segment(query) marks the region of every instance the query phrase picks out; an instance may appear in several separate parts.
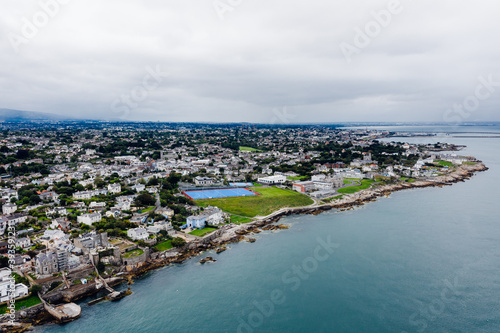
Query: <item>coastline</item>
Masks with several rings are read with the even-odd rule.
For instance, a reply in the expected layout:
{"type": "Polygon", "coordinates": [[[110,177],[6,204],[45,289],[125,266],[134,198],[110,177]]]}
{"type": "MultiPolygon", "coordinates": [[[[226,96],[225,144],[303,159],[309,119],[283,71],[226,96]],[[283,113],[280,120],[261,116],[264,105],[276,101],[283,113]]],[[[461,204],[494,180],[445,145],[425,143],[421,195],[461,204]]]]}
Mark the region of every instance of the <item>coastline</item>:
{"type": "MultiPolygon", "coordinates": [[[[284,216],[300,214],[311,214],[316,215],[332,209],[348,209],[352,207],[363,205],[368,202],[375,201],[378,197],[387,196],[391,193],[407,189],[431,187],[441,187],[464,181],[472,177],[475,173],[489,170],[481,161],[473,165],[462,165],[449,174],[437,177],[431,180],[420,180],[410,183],[402,183],[386,185],[381,185],[351,194],[345,194],[342,198],[332,203],[320,204],[315,203],[309,206],[289,208],[283,208],[264,217],[257,217],[256,221],[242,224],[227,230],[220,229],[200,239],[195,240],[187,244],[181,249],[173,249],[162,252],[152,253],[151,258],[142,266],[123,275],[123,282],[136,278],[146,273],[174,263],[181,263],[190,258],[198,255],[205,251],[215,249],[227,244],[241,241],[246,239],[248,234],[260,232],[259,229],[267,225],[278,222],[284,216]]],[[[53,322],[42,310],[23,318],[28,325],[7,331],[22,332],[28,330],[30,326],[36,326],[53,322]]],[[[72,300],[93,295],[99,290],[90,290],[86,293],[80,295],[72,300]]]]}

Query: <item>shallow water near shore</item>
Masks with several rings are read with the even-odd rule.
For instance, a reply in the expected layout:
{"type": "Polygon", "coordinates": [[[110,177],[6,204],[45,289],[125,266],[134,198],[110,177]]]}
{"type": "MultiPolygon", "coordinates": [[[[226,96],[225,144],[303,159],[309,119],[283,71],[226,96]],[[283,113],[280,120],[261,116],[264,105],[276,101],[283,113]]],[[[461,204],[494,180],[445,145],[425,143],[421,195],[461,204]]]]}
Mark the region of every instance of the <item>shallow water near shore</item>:
{"type": "MultiPolygon", "coordinates": [[[[81,319],[65,325],[48,325],[36,328],[36,332],[492,332],[500,330],[500,306],[498,300],[500,293],[500,225],[497,187],[500,182],[500,138],[457,138],[427,137],[394,139],[409,142],[447,142],[469,146],[458,154],[473,155],[482,160],[490,170],[479,173],[467,181],[441,188],[427,188],[402,191],[349,211],[330,211],[316,216],[306,215],[284,217],[279,223],[289,224],[291,229],[274,232],[265,231],[254,236],[258,242],[230,244],[227,251],[217,255],[212,251],[178,265],[171,266],[149,273],[131,286],[134,294],[114,303],[105,302],[89,307],[84,299],[81,319]],[[218,261],[202,265],[197,262],[208,254],[218,261]]],[[[463,131],[500,131],[498,127],[476,128],[466,127],[463,131]]]]}

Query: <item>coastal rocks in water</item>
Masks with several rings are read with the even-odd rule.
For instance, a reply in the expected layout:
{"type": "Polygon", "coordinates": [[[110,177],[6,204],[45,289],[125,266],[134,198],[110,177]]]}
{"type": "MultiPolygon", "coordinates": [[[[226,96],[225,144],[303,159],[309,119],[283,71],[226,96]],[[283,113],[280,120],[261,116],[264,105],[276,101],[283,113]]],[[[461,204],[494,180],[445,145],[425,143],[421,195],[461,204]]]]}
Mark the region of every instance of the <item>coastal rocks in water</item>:
{"type": "Polygon", "coordinates": [[[257,241],[256,240],[255,238],[247,238],[247,242],[253,243],[257,241]]]}
{"type": "Polygon", "coordinates": [[[238,235],[246,235],[252,232],[252,230],[251,229],[248,229],[244,230],[239,230],[235,232],[238,235]]]}
{"type": "Polygon", "coordinates": [[[227,248],[223,246],[221,247],[220,247],[215,250],[217,254],[218,254],[227,250],[227,248]]]}
{"type": "Polygon", "coordinates": [[[200,260],[200,263],[203,264],[210,261],[214,262],[217,261],[213,258],[209,256],[207,257],[206,257],[200,260]]]}
{"type": "Polygon", "coordinates": [[[289,229],[289,226],[283,224],[277,225],[273,225],[269,224],[271,225],[267,225],[261,228],[264,230],[271,230],[271,231],[283,229],[289,229]]]}

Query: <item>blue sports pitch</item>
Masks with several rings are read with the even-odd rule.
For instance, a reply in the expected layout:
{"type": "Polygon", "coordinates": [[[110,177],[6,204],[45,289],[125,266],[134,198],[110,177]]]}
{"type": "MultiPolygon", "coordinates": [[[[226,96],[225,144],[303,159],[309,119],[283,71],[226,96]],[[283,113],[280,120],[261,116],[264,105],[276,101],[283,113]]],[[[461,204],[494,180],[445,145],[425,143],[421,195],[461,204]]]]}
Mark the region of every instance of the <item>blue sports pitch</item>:
{"type": "Polygon", "coordinates": [[[236,188],[234,189],[228,189],[210,190],[188,191],[184,192],[185,195],[194,200],[220,198],[231,197],[254,196],[258,194],[245,188],[236,188]]]}

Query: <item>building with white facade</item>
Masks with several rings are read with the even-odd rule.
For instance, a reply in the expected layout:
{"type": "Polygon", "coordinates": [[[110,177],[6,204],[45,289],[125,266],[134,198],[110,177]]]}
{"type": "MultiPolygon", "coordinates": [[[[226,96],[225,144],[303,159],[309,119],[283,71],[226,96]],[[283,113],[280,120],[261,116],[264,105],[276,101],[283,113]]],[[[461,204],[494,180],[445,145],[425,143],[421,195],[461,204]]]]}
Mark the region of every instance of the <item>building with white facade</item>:
{"type": "Polygon", "coordinates": [[[15,204],[9,203],[2,205],[2,212],[4,215],[8,215],[12,214],[17,211],[17,205],[15,204]]]}
{"type": "Polygon", "coordinates": [[[8,268],[2,268],[0,271],[0,302],[5,302],[12,298],[16,298],[20,297],[27,296],[29,292],[29,290],[27,286],[21,283],[15,285],[15,280],[11,277],[12,271],[8,268]],[[8,293],[12,293],[13,290],[13,295],[8,293]]]}
{"type": "Polygon", "coordinates": [[[134,240],[145,240],[149,238],[149,234],[146,229],[142,228],[143,227],[139,227],[137,228],[129,229],[127,232],[127,236],[134,240]]]}
{"type": "Polygon", "coordinates": [[[88,225],[92,225],[93,223],[100,222],[102,218],[101,214],[98,212],[96,213],[89,213],[81,215],[77,217],[77,222],[79,223],[83,223],[88,225]]]}
{"type": "Polygon", "coordinates": [[[286,176],[282,175],[275,175],[271,176],[258,178],[258,182],[262,184],[271,185],[279,184],[283,184],[287,181],[286,176]]]}
{"type": "Polygon", "coordinates": [[[117,194],[121,192],[121,185],[119,183],[115,183],[113,184],[109,184],[108,187],[108,192],[112,194],[117,194]]]}

